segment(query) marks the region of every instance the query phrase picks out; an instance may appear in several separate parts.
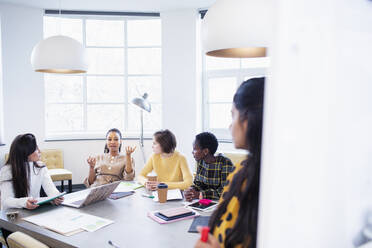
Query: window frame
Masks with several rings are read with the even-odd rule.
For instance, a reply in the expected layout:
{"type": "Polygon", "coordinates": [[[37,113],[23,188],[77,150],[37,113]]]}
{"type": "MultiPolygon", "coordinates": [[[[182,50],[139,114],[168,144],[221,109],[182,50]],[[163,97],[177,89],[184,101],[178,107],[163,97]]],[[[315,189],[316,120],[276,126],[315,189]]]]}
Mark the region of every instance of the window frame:
{"type": "MultiPolygon", "coordinates": [[[[128,43],[128,21],[135,20],[149,20],[154,19],[162,21],[160,16],[142,16],[138,15],[132,16],[85,15],[80,15],[70,14],[68,15],[63,15],[62,18],[81,19],[82,21],[82,39],[83,45],[86,49],[95,48],[118,48],[123,49],[124,57],[124,74],[83,74],[63,75],[66,76],[75,76],[82,77],[82,102],[77,104],[83,104],[83,129],[78,131],[66,131],[52,132],[48,131],[47,116],[45,111],[45,139],[49,141],[56,140],[94,139],[100,139],[105,138],[105,132],[99,131],[90,131],[87,129],[88,125],[88,119],[87,110],[89,105],[100,104],[98,105],[122,104],[124,108],[124,120],[123,127],[116,127],[122,131],[125,138],[137,138],[140,134],[140,127],[138,131],[128,131],[129,117],[129,107],[131,103],[129,96],[129,77],[159,77],[162,89],[162,71],[158,74],[128,74],[128,50],[135,48],[159,48],[162,56],[162,41],[160,45],[144,46],[130,46],[128,43]],[[119,20],[124,21],[124,46],[87,46],[86,41],[86,21],[90,19],[97,20],[119,20]],[[87,95],[87,82],[88,77],[123,77],[124,87],[124,101],[118,102],[88,102],[87,95]]],[[[148,138],[152,136],[154,130],[144,130],[144,137],[148,138]]],[[[46,110],[49,104],[56,104],[52,102],[48,102],[46,95],[43,103],[46,110]]],[[[158,105],[162,106],[162,97],[159,101],[151,101],[151,105],[158,105]]],[[[48,14],[44,13],[44,17],[59,17],[59,14],[48,14]]],[[[70,104],[75,102],[59,102],[58,104],[70,104]]],[[[45,88],[46,81],[44,77],[44,90],[45,88]]],[[[159,121],[162,121],[161,116],[159,121]]],[[[142,94],[145,92],[139,92],[142,94]]]]}
{"type": "MultiPolygon", "coordinates": [[[[219,102],[209,102],[209,92],[208,85],[209,79],[213,78],[217,78],[232,77],[236,78],[236,89],[243,82],[245,78],[259,77],[266,76],[268,67],[262,67],[242,68],[242,59],[239,60],[239,68],[233,69],[225,69],[207,70],[206,55],[202,53],[202,117],[202,130],[208,132],[214,133],[219,140],[230,142],[232,138],[228,127],[224,128],[210,128],[209,109],[209,104],[218,104],[219,102]]],[[[222,104],[228,104],[224,102],[220,102],[222,104]]],[[[231,105],[232,101],[233,96],[231,96],[231,105]]]]}

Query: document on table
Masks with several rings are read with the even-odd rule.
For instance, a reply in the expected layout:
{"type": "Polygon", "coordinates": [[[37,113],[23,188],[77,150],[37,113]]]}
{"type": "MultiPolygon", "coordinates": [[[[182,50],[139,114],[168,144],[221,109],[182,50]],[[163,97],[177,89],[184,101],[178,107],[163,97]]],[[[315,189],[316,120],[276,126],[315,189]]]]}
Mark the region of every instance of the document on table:
{"type": "MultiPolygon", "coordinates": [[[[167,200],[182,200],[183,198],[183,196],[181,190],[177,189],[172,189],[167,191],[167,200]]],[[[159,201],[158,196],[158,195],[157,191],[154,191],[153,194],[154,198],[152,199],[155,201],[159,201]]]]}
{"type": "Polygon", "coordinates": [[[114,193],[119,192],[128,192],[133,191],[139,188],[144,187],[143,185],[137,182],[121,182],[116,188],[114,191],[114,193]]]}
{"type": "Polygon", "coordinates": [[[79,212],[78,210],[67,208],[59,208],[44,213],[31,216],[22,219],[24,220],[43,227],[61,234],[67,236],[80,232],[84,230],[91,232],[95,231],[105,226],[113,223],[113,221],[106,219],[83,213],[79,212]]]}

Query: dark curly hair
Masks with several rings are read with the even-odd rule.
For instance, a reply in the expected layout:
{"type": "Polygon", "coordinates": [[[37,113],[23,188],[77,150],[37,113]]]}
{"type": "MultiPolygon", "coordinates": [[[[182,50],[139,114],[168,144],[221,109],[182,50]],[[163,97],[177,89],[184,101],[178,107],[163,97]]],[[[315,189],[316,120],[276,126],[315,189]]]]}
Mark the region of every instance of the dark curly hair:
{"type": "Polygon", "coordinates": [[[213,155],[214,155],[217,150],[218,146],[218,142],[216,137],[213,133],[207,132],[203,132],[195,136],[195,141],[201,149],[208,149],[210,154],[213,155]]]}

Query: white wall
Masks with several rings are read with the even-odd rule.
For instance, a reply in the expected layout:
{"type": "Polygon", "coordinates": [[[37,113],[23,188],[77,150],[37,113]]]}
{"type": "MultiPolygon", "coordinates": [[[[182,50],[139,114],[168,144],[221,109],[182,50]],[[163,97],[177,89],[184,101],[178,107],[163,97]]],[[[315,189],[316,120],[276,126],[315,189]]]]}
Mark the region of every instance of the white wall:
{"type": "Polygon", "coordinates": [[[329,0],[299,1],[280,0],[276,2],[276,32],[271,52],[272,58],[272,72],[266,86],[265,128],[260,209],[259,247],[265,248],[270,247],[353,247],[357,242],[356,237],[364,224],[366,212],[372,209],[372,130],[372,72],[371,68],[372,46],[372,2],[364,0],[347,1],[349,0],[333,1],[329,0]]]}
{"type": "MultiPolygon", "coordinates": [[[[73,172],[73,184],[82,183],[87,172],[86,157],[90,154],[101,153],[105,141],[70,141],[44,142],[44,90],[42,74],[33,72],[30,63],[30,56],[33,46],[42,39],[43,27],[43,11],[39,9],[7,4],[0,4],[1,24],[2,30],[4,107],[4,129],[6,146],[0,147],[0,164],[4,164],[4,154],[9,151],[9,146],[14,137],[20,133],[29,132],[33,133],[37,136],[40,148],[59,148],[64,151],[65,167],[73,172]]],[[[162,20],[163,44],[163,121],[164,127],[174,131],[178,142],[177,150],[186,155],[191,169],[195,166],[191,152],[193,139],[196,134],[196,90],[200,85],[196,61],[199,52],[196,39],[198,10],[184,10],[178,11],[161,13],[162,20]]],[[[134,154],[137,174],[143,166],[141,154],[139,150],[134,154]]],[[[145,147],[147,158],[151,153],[151,140],[145,140],[145,147]]],[[[138,148],[138,141],[126,141],[126,144],[136,144],[138,148]]]]}
{"type": "Polygon", "coordinates": [[[197,56],[200,56],[197,44],[197,28],[198,12],[195,10],[180,10],[182,11],[161,12],[162,24],[162,45],[163,87],[162,91],[163,101],[163,126],[174,132],[177,138],[177,149],[186,155],[190,166],[194,168],[194,160],[191,153],[193,139],[197,133],[196,110],[196,99],[197,87],[200,87],[200,82],[197,73],[197,56]]]}

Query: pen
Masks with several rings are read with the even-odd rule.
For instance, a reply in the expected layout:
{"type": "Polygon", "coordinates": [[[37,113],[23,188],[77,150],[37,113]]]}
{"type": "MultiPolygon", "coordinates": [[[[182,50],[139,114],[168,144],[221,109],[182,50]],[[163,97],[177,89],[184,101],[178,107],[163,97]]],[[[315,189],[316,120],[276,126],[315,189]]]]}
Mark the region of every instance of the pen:
{"type": "Polygon", "coordinates": [[[143,197],[151,198],[155,198],[153,197],[155,196],[151,195],[142,194],[143,197]]]}
{"type": "Polygon", "coordinates": [[[206,226],[202,228],[201,232],[201,236],[200,240],[203,242],[207,242],[208,240],[208,236],[210,229],[208,226],[206,226]]]}
{"type": "Polygon", "coordinates": [[[115,244],[110,240],[109,239],[108,244],[109,244],[115,248],[119,248],[120,247],[115,244]]]}

